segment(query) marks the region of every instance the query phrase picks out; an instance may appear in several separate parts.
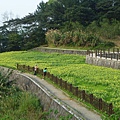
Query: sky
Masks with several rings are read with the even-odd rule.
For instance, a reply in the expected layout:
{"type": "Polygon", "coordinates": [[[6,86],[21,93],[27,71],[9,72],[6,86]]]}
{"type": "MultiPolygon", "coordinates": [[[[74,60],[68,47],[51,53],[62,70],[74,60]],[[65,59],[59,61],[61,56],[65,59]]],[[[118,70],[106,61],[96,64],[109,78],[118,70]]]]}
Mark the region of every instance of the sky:
{"type": "Polygon", "coordinates": [[[7,19],[6,15],[7,17],[8,15],[8,19],[13,18],[21,18],[29,14],[30,13],[35,13],[33,12],[37,9],[37,5],[39,5],[39,3],[43,1],[43,2],[47,2],[49,0],[0,0],[0,25],[3,24],[1,23],[7,19]]]}

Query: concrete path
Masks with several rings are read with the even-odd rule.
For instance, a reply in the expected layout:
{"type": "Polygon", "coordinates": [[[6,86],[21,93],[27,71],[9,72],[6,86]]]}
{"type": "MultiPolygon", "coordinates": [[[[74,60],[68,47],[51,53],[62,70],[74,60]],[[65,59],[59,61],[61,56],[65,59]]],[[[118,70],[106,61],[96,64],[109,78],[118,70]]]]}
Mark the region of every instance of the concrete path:
{"type": "MultiPolygon", "coordinates": [[[[93,111],[91,111],[84,107],[81,103],[77,101],[72,99],[67,95],[60,89],[55,87],[51,84],[49,84],[46,80],[42,79],[41,79],[38,77],[37,76],[26,73],[23,73],[26,75],[31,78],[37,83],[49,92],[56,97],[63,103],[67,106],[69,106],[69,108],[71,108],[77,116],[82,116],[83,120],[102,120],[100,116],[100,115],[93,111]]],[[[80,118],[79,120],[81,120],[80,118]]]]}

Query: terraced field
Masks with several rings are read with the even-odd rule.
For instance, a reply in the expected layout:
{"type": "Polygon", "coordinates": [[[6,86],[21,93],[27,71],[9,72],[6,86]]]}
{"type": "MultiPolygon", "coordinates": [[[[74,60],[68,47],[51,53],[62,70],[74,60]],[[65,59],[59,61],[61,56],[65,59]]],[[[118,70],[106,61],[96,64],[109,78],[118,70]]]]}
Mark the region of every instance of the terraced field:
{"type": "Polygon", "coordinates": [[[92,93],[97,97],[101,98],[107,102],[110,103],[112,102],[115,109],[116,115],[114,115],[118,117],[120,114],[120,71],[115,69],[97,66],[89,65],[85,63],[85,56],[75,55],[62,54],[54,53],[45,53],[30,51],[19,51],[15,52],[12,52],[0,53],[0,65],[10,67],[16,69],[16,64],[24,64],[26,65],[33,66],[36,64],[37,64],[39,68],[43,69],[43,68],[47,67],[49,72],[54,75],[59,77],[68,82],[74,84],[72,85],[77,86],[80,88],[78,89],[83,89],[87,91],[88,93],[92,93]]]}

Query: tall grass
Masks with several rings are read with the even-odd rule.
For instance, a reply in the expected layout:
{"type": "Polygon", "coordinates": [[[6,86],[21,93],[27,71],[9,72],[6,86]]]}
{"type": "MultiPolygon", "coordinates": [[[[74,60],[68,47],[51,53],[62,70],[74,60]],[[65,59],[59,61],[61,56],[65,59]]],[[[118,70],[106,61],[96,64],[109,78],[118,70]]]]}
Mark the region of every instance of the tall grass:
{"type": "Polygon", "coordinates": [[[71,27],[73,27],[69,30],[70,29],[65,29],[66,27],[63,29],[59,30],[55,29],[57,30],[50,29],[52,30],[47,31],[46,36],[46,40],[48,44],[48,46],[66,46],[83,47],[90,47],[95,48],[93,47],[102,48],[106,47],[110,48],[115,46],[114,38],[115,40],[118,39],[119,41],[120,33],[120,22],[114,19],[110,21],[111,20],[105,19],[101,19],[101,21],[93,21],[89,26],[85,27],[84,27],[78,23],[72,23],[71,21],[71,27]],[[104,45],[101,45],[102,44],[104,45]]]}

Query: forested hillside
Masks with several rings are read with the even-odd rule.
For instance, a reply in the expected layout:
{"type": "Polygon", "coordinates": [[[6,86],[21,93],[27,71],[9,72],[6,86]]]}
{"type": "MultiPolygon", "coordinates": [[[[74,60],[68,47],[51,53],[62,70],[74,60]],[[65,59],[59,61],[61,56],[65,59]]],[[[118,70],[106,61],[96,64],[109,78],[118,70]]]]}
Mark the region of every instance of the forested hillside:
{"type": "Polygon", "coordinates": [[[0,27],[0,52],[18,50],[25,50],[46,44],[49,46],[67,46],[80,47],[103,48],[113,47],[115,46],[119,47],[120,45],[118,44],[120,39],[120,0],[50,0],[46,3],[42,2],[41,1],[34,12],[29,14],[22,18],[11,19],[7,21],[4,21],[3,25],[1,26],[0,27]]]}

